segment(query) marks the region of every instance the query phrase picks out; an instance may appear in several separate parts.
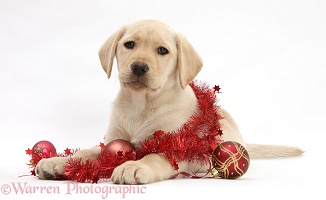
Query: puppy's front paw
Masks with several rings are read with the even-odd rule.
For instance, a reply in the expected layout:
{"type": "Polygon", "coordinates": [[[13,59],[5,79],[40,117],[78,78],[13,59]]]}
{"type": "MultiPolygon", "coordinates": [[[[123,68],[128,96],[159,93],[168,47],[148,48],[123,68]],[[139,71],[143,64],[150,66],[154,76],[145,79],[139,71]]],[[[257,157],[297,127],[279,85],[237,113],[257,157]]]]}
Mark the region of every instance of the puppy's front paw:
{"type": "Polygon", "coordinates": [[[53,157],[51,158],[47,158],[40,160],[36,166],[36,172],[39,176],[40,179],[45,179],[52,180],[63,175],[64,170],[64,166],[68,160],[68,158],[66,157],[53,157]]]}
{"type": "Polygon", "coordinates": [[[128,161],[123,164],[115,168],[112,174],[111,179],[114,183],[119,184],[144,184],[159,181],[159,177],[152,168],[145,164],[140,161],[128,161]]]}

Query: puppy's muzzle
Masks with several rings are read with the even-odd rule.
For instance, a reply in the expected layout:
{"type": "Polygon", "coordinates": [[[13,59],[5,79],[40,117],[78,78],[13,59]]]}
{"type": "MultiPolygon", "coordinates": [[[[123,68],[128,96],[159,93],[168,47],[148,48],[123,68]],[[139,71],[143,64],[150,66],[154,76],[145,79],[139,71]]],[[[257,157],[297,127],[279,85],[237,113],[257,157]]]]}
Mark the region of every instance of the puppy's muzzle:
{"type": "Polygon", "coordinates": [[[140,62],[136,61],[131,64],[131,69],[133,73],[134,74],[138,77],[145,75],[149,70],[149,68],[147,64],[142,62],[140,62]]]}

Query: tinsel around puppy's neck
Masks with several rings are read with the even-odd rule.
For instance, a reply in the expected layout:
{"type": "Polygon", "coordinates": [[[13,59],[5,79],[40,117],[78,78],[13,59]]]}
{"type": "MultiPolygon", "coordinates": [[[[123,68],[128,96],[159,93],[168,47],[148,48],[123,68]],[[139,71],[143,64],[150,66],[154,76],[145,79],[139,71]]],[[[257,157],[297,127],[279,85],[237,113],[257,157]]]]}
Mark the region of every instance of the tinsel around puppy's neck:
{"type": "Polygon", "coordinates": [[[159,130],[153,133],[154,137],[148,140],[142,141],[140,147],[132,151],[123,153],[119,152],[115,154],[110,153],[100,154],[97,160],[88,160],[84,162],[79,158],[70,158],[65,168],[64,176],[68,179],[80,182],[89,182],[96,183],[101,179],[105,180],[110,178],[115,167],[120,165],[129,160],[138,160],[149,154],[156,153],[164,153],[167,159],[176,170],[178,170],[178,162],[183,161],[194,161],[203,165],[209,163],[210,163],[212,153],[216,146],[222,142],[221,137],[222,133],[221,126],[219,122],[222,118],[218,113],[219,108],[217,105],[216,91],[217,85],[213,89],[204,83],[200,83],[193,81],[190,85],[194,92],[197,98],[197,106],[200,114],[191,116],[189,120],[176,130],[171,132],[166,132],[159,130]]]}

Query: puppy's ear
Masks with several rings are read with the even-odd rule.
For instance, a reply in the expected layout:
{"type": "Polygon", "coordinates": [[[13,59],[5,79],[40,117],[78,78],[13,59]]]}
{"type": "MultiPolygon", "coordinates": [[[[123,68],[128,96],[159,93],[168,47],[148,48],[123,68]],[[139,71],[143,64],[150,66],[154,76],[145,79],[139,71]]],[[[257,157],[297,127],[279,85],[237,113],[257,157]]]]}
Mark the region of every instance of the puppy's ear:
{"type": "Polygon", "coordinates": [[[177,34],[177,40],[178,58],[178,62],[179,74],[180,84],[183,89],[193,80],[200,71],[202,67],[202,60],[198,54],[192,46],[184,36],[180,34],[177,34]]]}
{"type": "Polygon", "coordinates": [[[125,28],[123,27],[122,27],[107,39],[103,45],[101,47],[98,53],[99,57],[102,67],[107,74],[108,78],[110,78],[113,63],[116,51],[117,44],[125,32],[125,28]]]}

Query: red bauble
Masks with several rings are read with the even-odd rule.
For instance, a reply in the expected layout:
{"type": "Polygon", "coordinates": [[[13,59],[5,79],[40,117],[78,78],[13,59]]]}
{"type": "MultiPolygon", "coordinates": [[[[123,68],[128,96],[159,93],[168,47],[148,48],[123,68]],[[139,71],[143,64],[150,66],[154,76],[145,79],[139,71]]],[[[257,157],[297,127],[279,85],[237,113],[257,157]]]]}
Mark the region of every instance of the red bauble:
{"type": "Polygon", "coordinates": [[[32,163],[36,165],[42,158],[48,158],[52,157],[57,156],[57,154],[56,149],[52,143],[46,140],[43,140],[38,142],[33,146],[32,151],[32,163]]]}
{"type": "Polygon", "coordinates": [[[248,153],[246,149],[240,144],[236,142],[229,141],[221,143],[217,146],[213,153],[212,157],[213,171],[216,170],[218,174],[214,175],[219,177],[229,179],[233,179],[238,178],[245,174],[248,169],[250,162],[249,154],[248,153]]]}
{"type": "Polygon", "coordinates": [[[106,145],[104,151],[103,149],[103,153],[109,152],[113,154],[116,154],[118,152],[128,152],[134,150],[135,150],[135,148],[133,144],[132,144],[128,141],[122,139],[118,139],[110,142],[106,145]]]}

